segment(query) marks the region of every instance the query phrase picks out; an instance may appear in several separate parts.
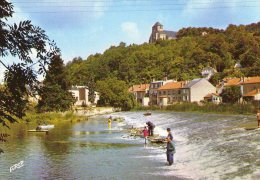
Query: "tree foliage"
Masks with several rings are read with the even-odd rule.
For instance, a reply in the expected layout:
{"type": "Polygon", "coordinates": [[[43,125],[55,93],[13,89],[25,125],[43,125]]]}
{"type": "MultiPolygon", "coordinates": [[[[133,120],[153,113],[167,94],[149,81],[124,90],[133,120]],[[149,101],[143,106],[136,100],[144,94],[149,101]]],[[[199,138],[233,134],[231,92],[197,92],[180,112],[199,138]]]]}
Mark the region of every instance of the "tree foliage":
{"type": "Polygon", "coordinates": [[[185,28],[178,31],[178,40],[165,40],[150,44],[146,43],[139,45],[134,44],[127,46],[123,42],[116,46],[112,46],[102,54],[97,54],[89,56],[86,60],[77,60],[75,59],[66,65],[66,72],[73,85],[85,85],[89,83],[96,89],[96,82],[105,80],[107,78],[116,78],[126,83],[129,87],[134,84],[145,83],[149,83],[154,79],[161,79],[166,76],[170,79],[183,80],[189,80],[195,78],[201,77],[201,70],[205,67],[209,66],[215,68],[218,72],[211,81],[216,85],[224,77],[247,76],[253,76],[260,75],[260,53],[260,40],[259,31],[260,21],[259,23],[242,26],[229,25],[225,30],[221,30],[210,28],[185,28]],[[242,69],[234,69],[234,65],[239,61],[242,65],[242,69]],[[202,37],[202,32],[208,33],[202,37]]]}
{"type": "Polygon", "coordinates": [[[65,111],[69,109],[73,104],[75,100],[70,92],[68,91],[70,87],[64,71],[64,67],[63,60],[59,57],[61,56],[54,56],[51,61],[48,70],[46,74],[46,77],[43,82],[43,87],[40,89],[39,94],[41,98],[38,103],[38,107],[40,111],[65,111]]]}
{"type": "Polygon", "coordinates": [[[110,105],[114,107],[121,107],[123,111],[124,110],[128,110],[134,107],[134,100],[131,94],[129,94],[127,90],[127,86],[125,82],[123,81],[118,80],[115,78],[107,78],[105,79],[97,82],[97,89],[99,92],[101,97],[98,103],[100,105],[110,105]]]}
{"type": "Polygon", "coordinates": [[[8,122],[12,123],[16,121],[16,118],[21,118],[25,115],[25,111],[27,103],[26,97],[30,94],[33,95],[37,89],[37,74],[43,74],[45,69],[44,67],[49,63],[50,58],[56,54],[59,54],[59,50],[56,46],[54,42],[50,41],[43,30],[39,27],[32,25],[30,21],[23,21],[17,24],[9,24],[8,21],[13,15],[13,5],[5,0],[0,1],[0,62],[2,67],[6,68],[5,79],[5,84],[0,90],[0,123],[4,126],[8,126],[8,122]],[[4,63],[3,59],[8,56],[15,58],[16,62],[8,66],[4,63]],[[33,66],[39,62],[40,68],[33,70],[33,66]],[[36,58],[32,58],[32,51],[36,51],[36,58]]]}
{"type": "Polygon", "coordinates": [[[233,86],[225,88],[221,94],[222,98],[224,103],[237,103],[242,96],[241,93],[240,87],[238,86],[233,86]]]}

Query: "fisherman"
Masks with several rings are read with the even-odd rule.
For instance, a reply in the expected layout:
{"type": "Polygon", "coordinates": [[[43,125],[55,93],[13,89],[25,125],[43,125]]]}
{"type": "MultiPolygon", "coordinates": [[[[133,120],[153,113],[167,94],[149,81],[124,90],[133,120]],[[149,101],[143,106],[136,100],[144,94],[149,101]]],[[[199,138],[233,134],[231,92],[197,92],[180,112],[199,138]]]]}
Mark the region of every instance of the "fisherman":
{"type": "Polygon", "coordinates": [[[173,137],[171,133],[171,129],[169,128],[167,128],[167,133],[168,131],[167,139],[169,137],[172,141],[173,139],[173,137]]]}
{"type": "Polygon", "coordinates": [[[149,136],[153,136],[153,131],[155,127],[155,125],[151,122],[150,121],[146,122],[147,126],[148,124],[149,136]]]}
{"type": "Polygon", "coordinates": [[[258,128],[260,128],[260,111],[259,109],[256,116],[258,123],[258,128]]]}
{"type": "Polygon", "coordinates": [[[145,140],[145,144],[147,144],[147,138],[149,134],[149,130],[148,132],[146,125],[143,130],[143,136],[145,140]]]}
{"type": "Polygon", "coordinates": [[[166,146],[167,152],[166,150],[167,161],[168,163],[166,164],[170,166],[172,165],[174,161],[174,157],[173,156],[175,152],[175,147],[170,137],[167,137],[167,148],[166,146]]]}
{"type": "Polygon", "coordinates": [[[108,128],[111,129],[112,119],[111,115],[108,119],[108,128]]]}

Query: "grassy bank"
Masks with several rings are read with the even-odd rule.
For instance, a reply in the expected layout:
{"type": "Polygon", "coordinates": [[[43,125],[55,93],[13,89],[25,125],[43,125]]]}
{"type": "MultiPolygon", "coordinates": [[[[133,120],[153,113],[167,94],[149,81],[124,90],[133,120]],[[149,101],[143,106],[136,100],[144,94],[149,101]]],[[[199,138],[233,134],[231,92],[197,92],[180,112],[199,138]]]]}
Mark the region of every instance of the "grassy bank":
{"type": "Polygon", "coordinates": [[[178,103],[180,104],[171,105],[164,107],[161,108],[157,106],[142,107],[140,106],[136,107],[131,111],[145,110],[143,111],[152,110],[160,110],[167,111],[186,112],[195,112],[208,113],[227,114],[240,114],[247,115],[254,114],[258,111],[257,110],[258,107],[251,104],[224,104],[216,105],[211,103],[207,103],[203,105],[199,105],[196,103],[178,103]]]}
{"type": "MultiPolygon", "coordinates": [[[[22,118],[24,119],[18,119],[18,123],[20,124],[24,124],[29,127],[34,128],[38,125],[47,124],[56,124],[58,123],[70,121],[71,122],[75,122],[83,120],[87,119],[86,118],[85,116],[80,116],[72,112],[63,112],[65,113],[57,112],[38,113],[37,113],[33,111],[28,111],[30,112],[27,112],[25,117],[22,118]]],[[[8,124],[10,127],[11,129],[18,124],[16,123],[12,124],[8,124]]],[[[6,130],[6,128],[1,126],[0,127],[0,133],[1,131],[2,130],[6,130]]]]}

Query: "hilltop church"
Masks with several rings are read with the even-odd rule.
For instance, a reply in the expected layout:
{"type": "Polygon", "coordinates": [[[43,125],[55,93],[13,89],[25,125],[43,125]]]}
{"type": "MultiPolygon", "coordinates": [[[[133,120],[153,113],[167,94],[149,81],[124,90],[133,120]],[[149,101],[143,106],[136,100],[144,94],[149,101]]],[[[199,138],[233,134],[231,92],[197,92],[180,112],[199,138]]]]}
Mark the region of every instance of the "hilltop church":
{"type": "Polygon", "coordinates": [[[161,23],[157,22],[153,25],[152,30],[152,32],[150,36],[149,43],[153,43],[159,40],[167,40],[174,39],[178,38],[176,36],[177,32],[173,31],[163,30],[163,25],[161,23]]]}

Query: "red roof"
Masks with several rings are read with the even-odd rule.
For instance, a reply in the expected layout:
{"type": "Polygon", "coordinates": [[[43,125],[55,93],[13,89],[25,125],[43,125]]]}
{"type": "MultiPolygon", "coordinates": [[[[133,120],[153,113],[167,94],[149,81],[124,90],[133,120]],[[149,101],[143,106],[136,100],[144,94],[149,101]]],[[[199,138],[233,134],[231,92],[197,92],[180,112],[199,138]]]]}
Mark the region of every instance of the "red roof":
{"type": "Polygon", "coordinates": [[[149,90],[149,86],[151,85],[147,84],[141,84],[137,85],[134,85],[127,90],[130,92],[143,92],[144,91],[145,92],[148,88],[149,90]]]}
{"type": "Polygon", "coordinates": [[[247,97],[253,97],[258,94],[260,94],[260,89],[256,89],[252,91],[251,91],[244,95],[242,96],[247,97]]]}
{"type": "Polygon", "coordinates": [[[177,89],[181,88],[185,85],[185,81],[181,81],[177,82],[171,82],[167,83],[159,88],[158,90],[164,90],[177,89]]]}
{"type": "Polygon", "coordinates": [[[221,96],[217,93],[209,93],[211,94],[207,94],[204,98],[210,98],[214,95],[219,97],[221,96]]]}
{"type": "Polygon", "coordinates": [[[260,83],[260,76],[257,76],[253,77],[248,77],[242,78],[245,80],[240,83],[242,84],[249,84],[260,83]]]}
{"type": "Polygon", "coordinates": [[[241,78],[225,78],[223,79],[225,83],[224,82],[224,86],[236,86],[240,84],[241,80],[241,78]]]}

